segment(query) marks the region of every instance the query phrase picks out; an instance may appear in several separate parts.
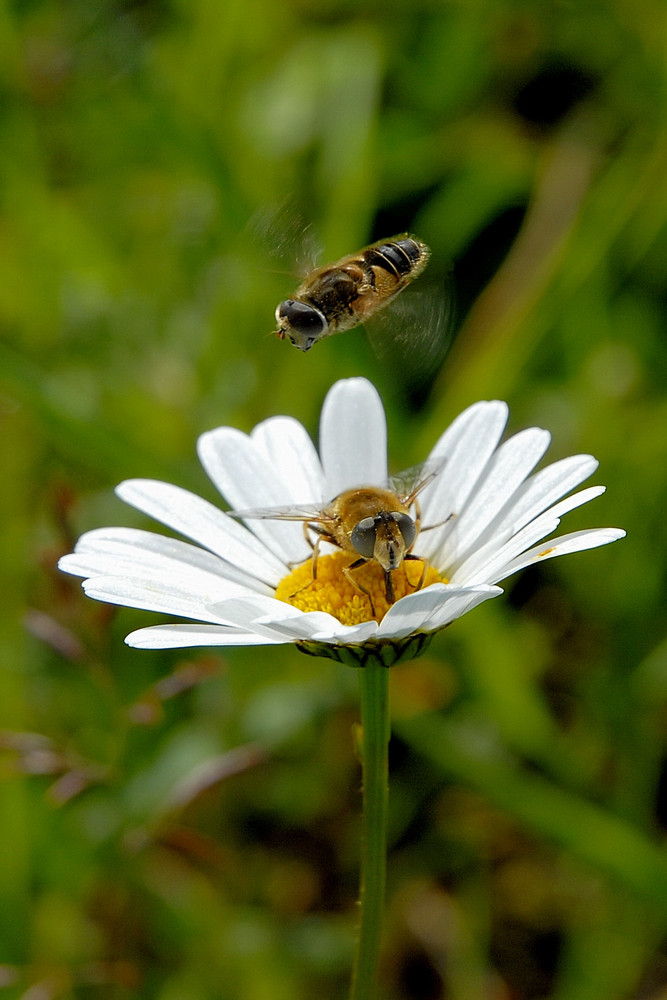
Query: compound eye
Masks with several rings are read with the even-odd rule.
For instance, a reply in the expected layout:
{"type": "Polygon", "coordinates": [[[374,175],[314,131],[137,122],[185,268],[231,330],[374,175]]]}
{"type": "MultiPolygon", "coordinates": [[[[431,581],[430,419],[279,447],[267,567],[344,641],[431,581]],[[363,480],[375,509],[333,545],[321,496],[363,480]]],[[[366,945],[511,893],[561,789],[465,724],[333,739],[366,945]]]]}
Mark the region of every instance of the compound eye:
{"type": "Polygon", "coordinates": [[[294,330],[309,338],[312,342],[323,333],[326,325],[323,315],[314,307],[298,300],[286,300],[279,305],[277,313],[278,319],[286,319],[294,330]]]}
{"type": "Polygon", "coordinates": [[[398,527],[408,550],[416,538],[416,526],[414,521],[407,513],[394,512],[392,516],[398,527]]]}
{"type": "Polygon", "coordinates": [[[377,525],[375,517],[367,517],[358,522],[352,531],[350,538],[352,544],[356,551],[363,557],[369,559],[373,558],[375,546],[377,525]]]}

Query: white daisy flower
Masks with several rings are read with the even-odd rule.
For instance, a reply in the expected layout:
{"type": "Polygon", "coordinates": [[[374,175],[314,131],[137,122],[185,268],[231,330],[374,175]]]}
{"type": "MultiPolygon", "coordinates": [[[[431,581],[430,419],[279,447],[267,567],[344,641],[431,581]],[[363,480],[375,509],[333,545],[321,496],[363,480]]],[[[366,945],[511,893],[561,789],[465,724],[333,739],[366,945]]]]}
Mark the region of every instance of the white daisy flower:
{"type": "Polygon", "coordinates": [[[585,529],[543,542],[558,527],[561,515],[605,492],[601,486],[570,493],[596,470],[598,462],[589,454],[567,458],[532,473],[550,445],[549,432],[529,427],[500,444],[509,413],[505,402],[479,402],[466,409],[439,438],[425,465],[429,475],[416,504],[409,506],[416,537],[411,556],[389,572],[364,551],[345,551],[329,543],[325,529],[313,557],[312,539],[317,537],[317,514],[348,489],[364,486],[388,488],[386,421],[379,394],[365,378],[337,382],[327,395],[321,416],[319,456],[304,427],[291,417],[273,417],[258,425],[249,436],[226,426],[203,434],[198,443],[199,457],[209,477],[234,511],[246,512],[239,519],[178,486],[151,480],[128,480],[117,488],[118,497],[187,538],[188,542],[122,526],[94,530],[82,536],[73,553],[60,559],[60,569],[83,578],[85,594],[97,600],[185,618],[189,622],[138,629],[125,639],[133,647],[154,648],[295,643],[303,651],[359,665],[372,655],[388,665],[420,653],[434,634],[476,606],[502,592],[498,582],[527,566],[556,556],[602,545],[624,536],[624,530],[612,528],[585,529]],[[298,506],[311,531],[297,521],[267,516],[267,508],[298,506]],[[250,508],[264,508],[263,517],[250,516],[250,508]]]}

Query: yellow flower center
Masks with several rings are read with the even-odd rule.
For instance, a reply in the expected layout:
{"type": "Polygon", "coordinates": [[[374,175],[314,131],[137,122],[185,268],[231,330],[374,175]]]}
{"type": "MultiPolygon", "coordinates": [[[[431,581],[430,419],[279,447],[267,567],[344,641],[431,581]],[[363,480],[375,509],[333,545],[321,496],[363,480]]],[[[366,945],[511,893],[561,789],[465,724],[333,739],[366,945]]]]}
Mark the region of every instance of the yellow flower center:
{"type": "MultiPolygon", "coordinates": [[[[341,551],[317,558],[317,576],[313,580],[313,563],[310,559],[283,578],[276,589],[275,597],[304,611],[323,611],[332,615],[345,625],[354,625],[373,619],[380,622],[390,607],[386,597],[385,573],[377,562],[371,561],[349,572],[351,579],[342,572],[355,561],[354,555],[341,551]]],[[[395,602],[418,588],[425,564],[420,559],[404,561],[391,575],[395,602]]],[[[422,587],[448,582],[427,562],[422,587]]]]}

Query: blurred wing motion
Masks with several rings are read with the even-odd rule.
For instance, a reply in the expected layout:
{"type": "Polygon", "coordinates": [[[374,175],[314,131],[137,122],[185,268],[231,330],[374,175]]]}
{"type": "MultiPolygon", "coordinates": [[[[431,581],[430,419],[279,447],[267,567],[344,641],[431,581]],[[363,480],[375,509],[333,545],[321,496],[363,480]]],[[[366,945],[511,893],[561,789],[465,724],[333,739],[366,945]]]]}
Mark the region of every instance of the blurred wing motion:
{"type": "Polygon", "coordinates": [[[295,273],[302,276],[314,270],[317,261],[322,259],[322,248],[317,238],[312,224],[306,223],[303,216],[292,199],[288,198],[279,204],[265,205],[255,213],[249,221],[246,228],[256,246],[260,248],[263,255],[268,254],[278,264],[279,272],[294,277],[295,273]]]}
{"type": "Polygon", "coordinates": [[[370,319],[365,326],[373,351],[395,380],[402,393],[407,396],[423,387],[428,387],[441,368],[453,339],[455,315],[455,301],[453,275],[450,267],[440,260],[432,259],[428,271],[416,286],[411,288],[392,303],[391,308],[370,319]]]}
{"type": "Polygon", "coordinates": [[[394,301],[399,294],[422,273],[430,257],[430,248],[415,236],[405,233],[386,240],[381,240],[355,253],[310,272],[291,298],[280,303],[276,310],[277,329],[276,334],[279,339],[287,339],[302,351],[308,351],[317,342],[336,333],[352,329],[394,301]]]}

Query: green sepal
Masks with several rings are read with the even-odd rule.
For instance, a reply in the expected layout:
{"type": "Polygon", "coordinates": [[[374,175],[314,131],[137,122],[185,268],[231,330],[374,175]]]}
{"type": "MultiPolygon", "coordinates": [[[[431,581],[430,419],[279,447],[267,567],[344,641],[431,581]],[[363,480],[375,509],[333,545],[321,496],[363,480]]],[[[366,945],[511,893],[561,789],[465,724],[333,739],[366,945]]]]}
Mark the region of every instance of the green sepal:
{"type": "Polygon", "coordinates": [[[372,662],[388,668],[407,661],[415,659],[427,649],[434,633],[415,633],[403,639],[390,639],[376,642],[370,641],[362,644],[336,645],[310,641],[297,643],[297,648],[306,655],[326,657],[355,668],[363,668],[372,662]]]}

